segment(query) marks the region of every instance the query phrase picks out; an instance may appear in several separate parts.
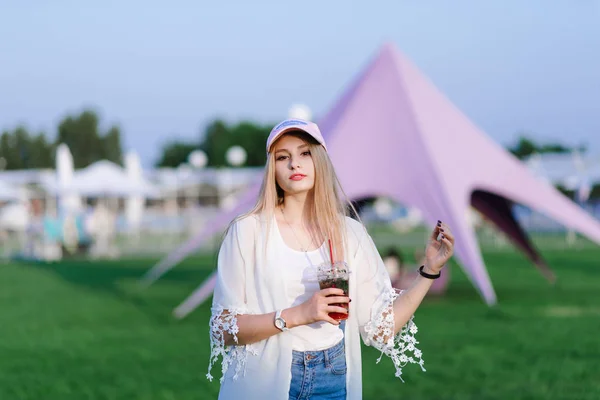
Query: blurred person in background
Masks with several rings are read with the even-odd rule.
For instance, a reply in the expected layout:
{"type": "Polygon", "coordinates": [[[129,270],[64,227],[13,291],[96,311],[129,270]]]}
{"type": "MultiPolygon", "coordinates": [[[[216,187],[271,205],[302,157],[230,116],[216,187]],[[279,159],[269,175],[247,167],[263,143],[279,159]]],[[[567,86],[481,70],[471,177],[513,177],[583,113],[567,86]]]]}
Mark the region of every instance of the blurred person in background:
{"type": "MultiPolygon", "coordinates": [[[[420,266],[427,262],[425,250],[417,247],[414,252],[414,263],[406,263],[400,252],[392,248],[387,254],[384,260],[389,271],[393,271],[397,278],[392,280],[392,286],[397,289],[404,290],[408,289],[414,280],[419,274],[419,270],[420,266]]],[[[445,293],[449,283],[450,271],[446,266],[445,272],[441,277],[433,282],[427,294],[428,296],[435,295],[442,295],[445,293]]]]}
{"type": "Polygon", "coordinates": [[[404,276],[406,272],[406,267],[403,256],[400,250],[392,247],[388,249],[383,258],[383,261],[386,267],[386,269],[390,277],[391,283],[394,288],[401,288],[402,281],[404,276]]]}
{"type": "Polygon", "coordinates": [[[218,255],[218,272],[210,322],[211,353],[207,377],[212,381],[211,369],[219,357],[223,358],[219,399],[362,399],[362,382],[360,337],[366,345],[374,346],[392,359],[399,378],[406,363],[417,363],[423,368],[423,360],[415,338],[417,329],[412,316],[441,270],[453,253],[454,239],[447,225],[438,220],[426,247],[425,263],[409,288],[401,294],[392,287],[389,275],[372,239],[361,223],[347,216],[348,205],[328,155],[325,142],[316,124],[301,120],[287,120],[274,127],[267,140],[268,158],[259,199],[253,210],[235,219],[227,230],[218,255]],[[344,260],[350,271],[347,293],[338,287],[321,289],[317,277],[317,266],[344,260]],[[330,313],[338,313],[342,318],[334,319],[330,313]]]}

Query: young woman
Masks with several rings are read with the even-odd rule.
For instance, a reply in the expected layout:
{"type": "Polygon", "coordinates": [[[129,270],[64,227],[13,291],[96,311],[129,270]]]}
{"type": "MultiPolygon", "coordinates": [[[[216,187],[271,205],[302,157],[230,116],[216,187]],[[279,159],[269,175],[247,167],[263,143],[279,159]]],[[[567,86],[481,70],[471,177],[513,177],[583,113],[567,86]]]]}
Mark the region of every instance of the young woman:
{"type": "Polygon", "coordinates": [[[268,161],[259,198],[254,210],[235,219],[227,231],[218,255],[218,277],[213,299],[212,316],[210,321],[211,355],[208,378],[213,364],[223,357],[220,399],[362,399],[360,338],[392,359],[397,377],[401,378],[402,367],[409,363],[417,363],[424,369],[412,317],[436,277],[453,253],[454,238],[447,225],[439,221],[432,233],[426,249],[426,260],[412,286],[401,294],[392,288],[385,266],[371,238],[361,223],[347,216],[348,206],[328,155],[325,142],[316,124],[296,119],[284,121],[273,128],[267,142],[268,161]],[[317,265],[343,260],[349,268],[349,293],[337,288],[320,289],[317,277],[317,265]],[[333,318],[328,313],[341,313],[348,317],[342,322],[333,318]]]}

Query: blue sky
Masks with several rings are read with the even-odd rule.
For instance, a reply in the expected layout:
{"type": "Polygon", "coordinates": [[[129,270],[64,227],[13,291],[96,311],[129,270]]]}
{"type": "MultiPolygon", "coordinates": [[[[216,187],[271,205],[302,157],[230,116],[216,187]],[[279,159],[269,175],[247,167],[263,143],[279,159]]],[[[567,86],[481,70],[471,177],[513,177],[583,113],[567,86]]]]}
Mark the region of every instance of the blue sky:
{"type": "Polygon", "coordinates": [[[321,1],[285,2],[279,1],[223,2],[175,1],[170,3],[137,0],[91,2],[59,1],[2,2],[0,6],[0,129],[13,128],[20,123],[54,136],[58,121],[65,115],[91,106],[100,112],[104,124],[119,123],[124,134],[125,148],[138,150],[146,167],[158,159],[161,144],[171,139],[196,140],[207,123],[217,117],[234,122],[244,118],[267,123],[284,118],[291,103],[307,103],[316,115],[323,114],[377,51],[387,40],[394,43],[464,112],[501,145],[512,142],[520,130],[532,132],[534,138],[568,144],[588,143],[593,154],[600,154],[600,0],[460,1],[375,1],[363,2],[321,1]]]}

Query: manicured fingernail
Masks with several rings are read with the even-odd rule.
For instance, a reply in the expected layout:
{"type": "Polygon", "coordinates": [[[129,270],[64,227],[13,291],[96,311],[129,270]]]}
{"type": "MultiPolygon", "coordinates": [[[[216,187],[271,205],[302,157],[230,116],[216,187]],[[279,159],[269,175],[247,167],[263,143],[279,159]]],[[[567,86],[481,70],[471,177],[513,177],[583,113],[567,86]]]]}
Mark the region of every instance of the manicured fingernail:
{"type": "Polygon", "coordinates": [[[349,299],[349,303],[350,302],[353,300],[349,299]]]}
{"type": "Polygon", "coordinates": [[[446,237],[442,234],[441,237],[443,239],[446,237]]]}
{"type": "Polygon", "coordinates": [[[440,228],[439,230],[442,232],[444,232],[444,229],[440,228]]]}

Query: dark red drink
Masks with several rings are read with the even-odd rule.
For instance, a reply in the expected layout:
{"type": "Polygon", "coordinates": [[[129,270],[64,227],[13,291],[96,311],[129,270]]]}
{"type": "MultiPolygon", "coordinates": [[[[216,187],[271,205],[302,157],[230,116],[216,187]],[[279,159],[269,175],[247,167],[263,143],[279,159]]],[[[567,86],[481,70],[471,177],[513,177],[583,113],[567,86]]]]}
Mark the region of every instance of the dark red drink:
{"type": "MultiPolygon", "coordinates": [[[[348,272],[346,264],[342,262],[338,262],[331,266],[330,264],[326,264],[319,266],[318,273],[318,277],[320,289],[333,288],[341,288],[344,292],[344,296],[349,296],[349,287],[348,272]]],[[[333,312],[328,315],[334,319],[339,321],[348,319],[348,314],[333,312]]],[[[348,309],[348,303],[333,303],[330,305],[341,307],[348,309]]],[[[339,296],[337,295],[329,295],[332,296],[339,296]]]]}

